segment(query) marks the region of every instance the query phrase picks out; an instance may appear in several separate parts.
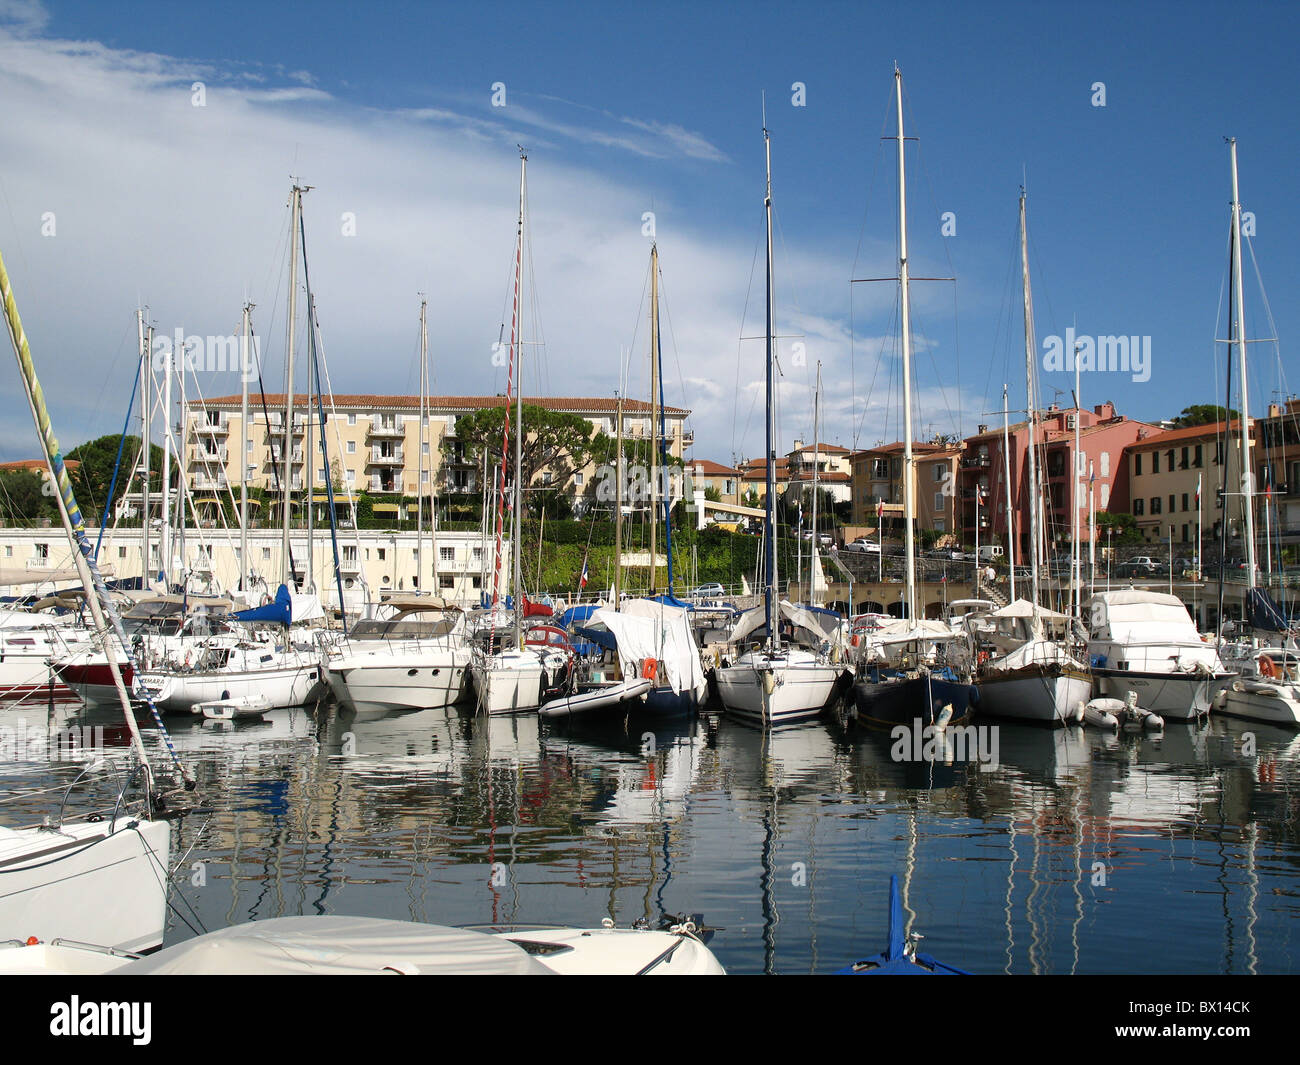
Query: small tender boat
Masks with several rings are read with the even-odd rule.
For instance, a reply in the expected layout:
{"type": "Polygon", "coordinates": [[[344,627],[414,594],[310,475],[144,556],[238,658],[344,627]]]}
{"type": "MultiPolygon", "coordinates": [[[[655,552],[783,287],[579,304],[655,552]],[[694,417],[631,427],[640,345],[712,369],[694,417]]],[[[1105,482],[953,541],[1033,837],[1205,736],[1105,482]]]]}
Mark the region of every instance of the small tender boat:
{"type": "Polygon", "coordinates": [[[272,708],[271,701],[261,694],[247,694],[231,698],[228,692],[223,692],[222,698],[195,704],[192,709],[194,714],[199,715],[209,720],[228,721],[251,719],[261,719],[264,714],[272,708]]]}
{"type": "Polygon", "coordinates": [[[1083,707],[1083,719],[1086,724],[1105,729],[1117,729],[1119,725],[1119,719],[1117,715],[1123,712],[1125,708],[1125,704],[1122,700],[1106,697],[1090,699],[1083,707]]]}
{"type": "Polygon", "coordinates": [[[0,973],[109,973],[127,975],[349,975],[368,974],[433,975],[725,975],[725,971],[703,941],[706,934],[693,919],[677,920],[666,929],[615,928],[610,921],[595,929],[526,927],[466,929],[395,920],[342,916],[299,916],[246,923],[196,937],[145,958],[109,952],[84,944],[56,940],[0,947],[0,973]]]}
{"type": "Polygon", "coordinates": [[[607,709],[629,702],[634,702],[642,698],[653,687],[653,681],[645,676],[617,682],[596,685],[569,696],[555,699],[543,705],[538,711],[542,717],[561,717],[593,711],[607,709]]]}
{"type": "Polygon", "coordinates": [[[969,975],[969,973],[940,962],[926,954],[916,953],[914,944],[907,943],[900,888],[897,875],[891,875],[889,907],[889,940],[885,951],[872,957],[857,961],[838,971],[837,975],[969,975]]]}

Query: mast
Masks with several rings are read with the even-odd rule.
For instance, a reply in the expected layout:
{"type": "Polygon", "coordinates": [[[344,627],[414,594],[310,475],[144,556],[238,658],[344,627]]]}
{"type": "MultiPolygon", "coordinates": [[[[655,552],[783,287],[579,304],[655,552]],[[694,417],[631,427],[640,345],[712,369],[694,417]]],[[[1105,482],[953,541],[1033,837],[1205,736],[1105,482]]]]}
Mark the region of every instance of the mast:
{"type": "Polygon", "coordinates": [[[614,609],[618,610],[620,606],[623,510],[623,492],[625,472],[623,450],[623,396],[621,388],[616,395],[616,493],[615,528],[614,593],[614,609]]]}
{"type": "MultiPolygon", "coordinates": [[[[899,228],[902,345],[903,350],[904,436],[904,477],[906,594],[905,616],[916,619],[916,586],[914,533],[913,524],[915,512],[913,473],[910,304],[906,212],[906,194],[902,89],[902,72],[895,68],[898,130],[899,228]]],[[[978,502],[976,522],[978,526],[978,502]]]]}
{"type": "Polygon", "coordinates": [[[774,334],[772,197],[771,192],[770,135],[764,122],[763,134],[765,143],[766,169],[765,215],[766,219],[766,382],[765,447],[766,461],[765,484],[766,489],[765,508],[766,533],[765,550],[765,564],[766,586],[764,593],[765,621],[767,627],[769,647],[775,652],[780,649],[780,636],[776,605],[778,581],[775,512],[775,464],[773,402],[774,374],[773,342],[774,334]]]}
{"type": "Polygon", "coordinates": [[[819,605],[814,602],[816,594],[816,574],[819,545],[817,530],[819,477],[819,407],[821,383],[821,361],[818,359],[814,403],[814,415],[813,426],[814,446],[813,501],[811,527],[810,572],[808,602],[813,605],[819,605]]]}
{"type": "Polygon", "coordinates": [[[657,504],[660,487],[659,479],[663,472],[658,469],[659,457],[658,445],[659,437],[658,400],[659,383],[658,318],[658,265],[657,242],[651,248],[651,320],[650,324],[651,362],[651,425],[650,460],[653,473],[650,479],[650,594],[655,594],[657,583],[657,504]]]}
{"type": "Polygon", "coordinates": [[[1003,449],[1005,484],[1005,498],[1004,502],[1006,521],[1006,537],[1009,571],[1009,601],[1015,601],[1015,569],[1016,565],[1015,540],[1013,524],[1012,487],[1009,430],[1008,390],[1005,382],[1003,389],[1004,405],[1004,432],[1003,449]]]}
{"type": "Polygon", "coordinates": [[[513,503],[513,534],[511,546],[514,594],[514,625],[515,647],[522,647],[522,622],[523,616],[521,563],[522,489],[522,439],[524,432],[522,412],[522,344],[524,295],[522,266],[526,196],[526,168],[527,156],[521,151],[521,171],[517,275],[518,309],[518,357],[519,371],[516,399],[515,468],[513,503]]]}
{"type": "Polygon", "coordinates": [[[425,478],[424,473],[424,454],[428,423],[427,394],[427,347],[426,300],[422,298],[420,305],[420,385],[418,447],[419,456],[417,467],[417,507],[416,580],[417,590],[424,590],[421,584],[424,572],[423,563],[423,503],[425,478]]]}
{"type": "Polygon", "coordinates": [[[1036,421],[1034,383],[1035,345],[1031,288],[1027,248],[1026,196],[1022,186],[1019,207],[1026,368],[1028,460],[1028,492],[1030,519],[1031,600],[1036,609],[1039,601],[1039,534],[1037,492],[1036,421]]]}
{"type": "Polygon", "coordinates": [[[149,523],[151,447],[152,383],[151,365],[152,333],[151,329],[147,338],[142,307],[137,311],[138,339],[140,358],[141,426],[142,456],[141,499],[141,533],[142,565],[141,590],[147,589],[149,585],[151,531],[149,523]]]}
{"type": "MultiPolygon", "coordinates": [[[[307,303],[308,360],[307,387],[304,440],[304,504],[306,523],[306,560],[303,592],[315,594],[314,541],[314,485],[315,481],[314,448],[312,436],[316,390],[320,387],[315,375],[315,320],[314,295],[311,289],[306,260],[304,239],[303,256],[307,303]]],[[[326,455],[322,448],[321,461],[326,463],[326,455]]]]}
{"type": "Polygon", "coordinates": [[[173,440],[171,418],[172,382],[175,352],[169,349],[165,360],[164,395],[164,435],[161,504],[162,523],[160,541],[160,562],[165,584],[170,591],[171,562],[171,532],[170,493],[171,453],[173,440]]]}
{"type": "Polygon", "coordinates": [[[250,438],[248,418],[248,396],[249,370],[251,363],[251,311],[253,304],[245,303],[242,314],[241,387],[241,441],[240,464],[240,575],[239,590],[247,592],[248,554],[248,505],[247,486],[248,446],[250,438]]]}
{"type": "Polygon", "coordinates": [[[1243,503],[1247,557],[1247,586],[1249,591],[1256,589],[1256,553],[1253,506],[1254,480],[1248,424],[1249,410],[1246,347],[1244,336],[1244,316],[1241,241],[1241,216],[1238,183],[1236,140],[1229,137],[1232,180],[1232,267],[1235,302],[1231,336],[1237,347],[1240,377],[1241,412],[1239,416],[1240,434],[1243,503]]]}
{"type": "Polygon", "coordinates": [[[286,388],[282,455],[283,469],[282,486],[283,500],[281,558],[281,582],[287,586],[292,578],[290,566],[290,532],[292,477],[292,417],[294,378],[293,374],[296,316],[298,248],[298,232],[303,188],[294,183],[291,190],[290,267],[286,356],[286,388]]]}
{"type": "MultiPolygon", "coordinates": [[[[1081,417],[1079,347],[1077,343],[1074,354],[1076,385],[1074,395],[1075,417],[1074,444],[1071,459],[1071,499],[1072,565],[1070,602],[1075,618],[1081,617],[1081,572],[1082,558],[1080,542],[1080,491],[1081,459],[1080,444],[1081,436],[1080,421],[1081,417]]],[[[1172,555],[1172,532],[1170,548],[1172,555]]]]}

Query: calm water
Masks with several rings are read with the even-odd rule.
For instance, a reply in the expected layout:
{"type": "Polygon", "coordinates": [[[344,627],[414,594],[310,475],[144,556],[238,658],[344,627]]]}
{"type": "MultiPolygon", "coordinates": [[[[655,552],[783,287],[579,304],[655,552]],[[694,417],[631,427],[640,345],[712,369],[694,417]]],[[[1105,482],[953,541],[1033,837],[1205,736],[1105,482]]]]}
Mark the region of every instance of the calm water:
{"type": "MultiPolygon", "coordinates": [[[[214,810],[177,821],[173,847],[178,912],[169,916],[168,943],[242,921],[300,914],[357,914],[443,923],[531,922],[594,925],[607,915],[622,924],[667,913],[701,912],[718,932],[711,946],[730,972],[826,972],[884,946],[888,876],[898,873],[923,950],[979,973],[1288,972],[1296,967],[1295,917],[1300,911],[1300,740],[1295,733],[1218,718],[1203,728],[1168,725],[1162,737],[998,725],[997,764],[894,761],[890,736],[816,722],[767,735],[724,720],[654,729],[654,753],[646,753],[643,723],[554,727],[528,715],[487,720],[453,709],[357,720],[324,707],[318,713],[275,711],[264,724],[226,726],[168,718],[168,727],[214,810]],[[1240,753],[1245,733],[1254,733],[1257,754],[1240,753]]],[[[103,725],[108,746],[125,747],[124,731],[113,714],[31,703],[0,706],[0,736],[27,736],[21,750],[11,739],[0,768],[0,825],[26,825],[59,808],[60,793],[29,794],[75,776],[79,765],[50,759],[47,729],[103,725]]],[[[72,793],[72,813],[112,803],[111,783],[102,773],[72,793]]]]}

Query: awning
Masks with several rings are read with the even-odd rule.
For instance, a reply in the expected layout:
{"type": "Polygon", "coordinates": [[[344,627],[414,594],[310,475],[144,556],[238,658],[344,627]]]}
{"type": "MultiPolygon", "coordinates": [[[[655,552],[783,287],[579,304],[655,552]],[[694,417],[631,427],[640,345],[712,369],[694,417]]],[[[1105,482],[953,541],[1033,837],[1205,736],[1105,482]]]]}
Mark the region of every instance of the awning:
{"type": "Polygon", "coordinates": [[[397,504],[385,503],[377,503],[372,505],[372,512],[377,513],[399,513],[399,507],[397,504]]]}
{"type": "Polygon", "coordinates": [[[193,500],[193,504],[213,504],[220,505],[222,501],[220,499],[213,497],[201,497],[193,500]]]}

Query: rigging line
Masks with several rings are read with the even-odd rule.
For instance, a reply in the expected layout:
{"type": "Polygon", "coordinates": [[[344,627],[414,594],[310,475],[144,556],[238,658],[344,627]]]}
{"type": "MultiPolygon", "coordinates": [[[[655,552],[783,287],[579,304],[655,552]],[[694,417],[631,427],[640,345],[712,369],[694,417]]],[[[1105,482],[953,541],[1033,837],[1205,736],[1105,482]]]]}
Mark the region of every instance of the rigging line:
{"type": "Polygon", "coordinates": [[[112,503],[120,469],[122,456],[126,440],[139,383],[139,375],[133,373],[132,378],[133,382],[128,408],[122,431],[119,437],[119,444],[113,472],[101,517],[100,527],[94,549],[94,557],[98,559],[110,508],[112,503]]]}
{"type": "MultiPolygon", "coordinates": [[[[741,393],[742,346],[748,312],[749,301],[753,289],[759,243],[756,238],[751,266],[742,313],[741,326],[737,339],[737,356],[735,386],[735,394],[738,398],[741,393]]],[[[733,455],[737,454],[737,407],[733,403],[733,413],[731,441],[733,455]]],[[[747,415],[743,435],[748,436],[749,421],[752,417],[754,400],[752,400],[750,410],[747,415]]]]}
{"type": "MultiPolygon", "coordinates": [[[[793,257],[787,246],[779,212],[774,200],[772,211],[774,219],[774,224],[784,261],[790,261],[793,257]]],[[[787,290],[791,295],[790,301],[794,308],[793,318],[801,323],[799,327],[802,334],[804,314],[799,304],[796,288],[792,282],[787,282],[787,290]]],[[[808,413],[811,420],[812,412],[812,379],[808,361],[805,357],[803,369],[805,378],[804,383],[809,395],[808,413]]],[[[780,360],[774,343],[774,357],[780,370],[780,360]]],[[[774,306],[779,304],[774,291],[773,300],[774,306]]],[[[781,368],[781,377],[785,377],[787,373],[781,368]]],[[[774,290],[776,283],[774,278],[774,290]]]]}

